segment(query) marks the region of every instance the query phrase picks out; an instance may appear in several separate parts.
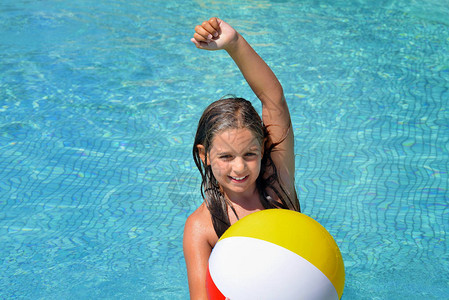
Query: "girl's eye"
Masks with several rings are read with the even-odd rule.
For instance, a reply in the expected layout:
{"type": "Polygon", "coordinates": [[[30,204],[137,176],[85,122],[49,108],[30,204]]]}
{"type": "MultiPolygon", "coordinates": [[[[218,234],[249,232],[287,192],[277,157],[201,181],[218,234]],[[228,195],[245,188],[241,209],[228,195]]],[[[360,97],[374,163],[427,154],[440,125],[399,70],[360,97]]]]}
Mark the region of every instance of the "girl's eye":
{"type": "Polygon", "coordinates": [[[229,160],[233,157],[230,155],[222,155],[221,154],[220,159],[227,160],[229,160]]]}
{"type": "Polygon", "coordinates": [[[257,153],[251,152],[250,153],[246,153],[245,155],[245,159],[250,160],[258,159],[257,158],[257,153]]]}

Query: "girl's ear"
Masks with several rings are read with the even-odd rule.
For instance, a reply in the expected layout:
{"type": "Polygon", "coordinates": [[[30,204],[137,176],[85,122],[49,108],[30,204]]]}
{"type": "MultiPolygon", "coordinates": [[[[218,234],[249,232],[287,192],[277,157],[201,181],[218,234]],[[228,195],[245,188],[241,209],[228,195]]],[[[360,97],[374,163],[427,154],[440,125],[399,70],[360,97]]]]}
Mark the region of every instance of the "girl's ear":
{"type": "Polygon", "coordinates": [[[202,160],[203,164],[205,164],[206,156],[205,147],[203,145],[199,144],[198,143],[197,147],[200,159],[202,160]]]}

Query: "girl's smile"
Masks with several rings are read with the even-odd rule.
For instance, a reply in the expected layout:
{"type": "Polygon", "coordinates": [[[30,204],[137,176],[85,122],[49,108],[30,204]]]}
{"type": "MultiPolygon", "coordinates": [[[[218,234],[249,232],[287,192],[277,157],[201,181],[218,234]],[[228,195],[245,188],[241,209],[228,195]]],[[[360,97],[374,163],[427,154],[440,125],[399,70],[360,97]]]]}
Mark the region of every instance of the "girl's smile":
{"type": "Polygon", "coordinates": [[[244,176],[244,177],[237,178],[230,176],[229,176],[231,179],[237,182],[242,182],[248,178],[248,176],[244,176]]]}

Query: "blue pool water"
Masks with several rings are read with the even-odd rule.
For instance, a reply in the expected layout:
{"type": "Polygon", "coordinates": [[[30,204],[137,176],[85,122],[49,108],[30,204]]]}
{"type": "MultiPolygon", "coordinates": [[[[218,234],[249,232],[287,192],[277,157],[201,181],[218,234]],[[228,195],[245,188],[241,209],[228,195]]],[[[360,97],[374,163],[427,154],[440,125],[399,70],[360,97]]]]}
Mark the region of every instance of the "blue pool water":
{"type": "Polygon", "coordinates": [[[286,0],[186,1],[85,1],[21,1],[3,0],[0,6],[0,292],[0,299],[187,299],[188,291],[182,248],[182,232],[185,219],[201,202],[198,173],[195,169],[190,151],[198,117],[209,102],[229,93],[256,100],[236,68],[224,52],[200,52],[189,41],[194,26],[208,17],[218,15],[235,26],[267,61],[282,82],[291,110],[296,141],[296,182],[303,211],[316,219],[330,231],[340,247],[346,266],[346,283],[343,299],[443,299],[449,296],[449,17],[448,0],[414,1],[290,1],[286,0]]]}

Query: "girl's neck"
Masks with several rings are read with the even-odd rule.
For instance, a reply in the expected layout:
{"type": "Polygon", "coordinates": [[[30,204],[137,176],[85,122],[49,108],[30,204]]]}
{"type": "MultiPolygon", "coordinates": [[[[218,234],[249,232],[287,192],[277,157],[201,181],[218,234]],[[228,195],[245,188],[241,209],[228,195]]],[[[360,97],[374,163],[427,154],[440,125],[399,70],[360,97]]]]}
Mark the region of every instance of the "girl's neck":
{"type": "Polygon", "coordinates": [[[264,208],[260,200],[259,194],[256,188],[251,195],[239,195],[236,197],[231,198],[226,195],[224,196],[231,202],[232,208],[228,206],[228,212],[229,220],[231,225],[240,219],[254,212],[265,209],[264,208]]]}
{"type": "Polygon", "coordinates": [[[260,196],[258,191],[256,187],[251,191],[249,191],[245,193],[231,194],[225,193],[225,198],[226,196],[227,200],[231,202],[235,209],[247,211],[252,211],[260,209],[263,209],[260,199],[260,196]]]}

